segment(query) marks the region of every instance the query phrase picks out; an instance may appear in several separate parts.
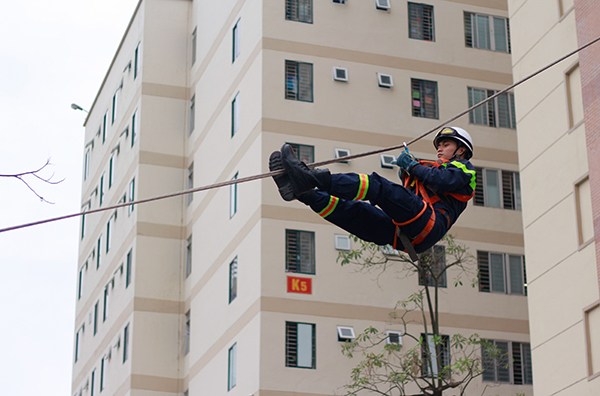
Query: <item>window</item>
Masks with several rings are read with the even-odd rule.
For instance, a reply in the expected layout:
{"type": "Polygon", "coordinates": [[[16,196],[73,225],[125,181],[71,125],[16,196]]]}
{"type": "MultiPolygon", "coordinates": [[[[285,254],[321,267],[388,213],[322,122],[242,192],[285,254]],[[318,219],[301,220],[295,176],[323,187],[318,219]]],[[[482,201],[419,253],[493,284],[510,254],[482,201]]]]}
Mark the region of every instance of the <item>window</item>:
{"type": "Polygon", "coordinates": [[[487,340],[490,346],[496,347],[495,351],[487,349],[484,344],[482,352],[482,368],[485,370],[482,377],[483,381],[515,384],[519,385],[526,384],[532,384],[532,375],[531,352],[529,343],[511,342],[505,341],[487,340]]]}
{"type": "Polygon", "coordinates": [[[346,0],[333,0],[331,1],[335,4],[339,4],[342,5],[346,4],[346,0]]]}
{"type": "Polygon", "coordinates": [[[409,38],[428,41],[435,41],[434,33],[434,29],[433,6],[429,5],[408,2],[409,28],[409,38]]]}
{"type": "MultiPolygon", "coordinates": [[[[85,214],[82,214],[81,217],[81,228],[80,239],[83,240],[85,236],[86,221],[86,217],[85,214]]],[[[85,213],[88,209],[87,205],[86,207],[81,210],[85,213]]]]}
{"type": "Polygon", "coordinates": [[[391,7],[390,2],[390,0],[375,0],[375,6],[377,10],[389,11],[391,7]]]}
{"type": "Polygon", "coordinates": [[[100,377],[100,392],[104,391],[106,378],[106,373],[105,373],[107,361],[107,357],[106,355],[101,358],[100,377]]]}
{"type": "MultiPolygon", "coordinates": [[[[236,183],[230,185],[230,219],[234,216],[237,211],[238,193],[238,184],[236,183]]],[[[232,179],[233,180],[237,180],[238,176],[237,172],[232,179]]]]}
{"type": "Polygon", "coordinates": [[[131,137],[131,147],[133,147],[137,138],[138,130],[138,110],[136,109],[132,116],[131,137]]]}
{"type": "Polygon", "coordinates": [[[338,342],[342,342],[351,341],[355,339],[356,338],[353,327],[347,326],[337,326],[337,328],[338,342]]]}
{"type": "Polygon", "coordinates": [[[184,354],[186,355],[188,354],[190,350],[191,326],[191,312],[192,311],[188,310],[185,315],[185,326],[184,337],[185,335],[184,344],[184,354]]]}
{"type": "MultiPolygon", "coordinates": [[[[128,193],[129,197],[128,198],[129,202],[133,202],[134,201],[135,187],[135,178],[134,180],[133,178],[129,184],[129,189],[128,193]]],[[[134,205],[130,205],[128,208],[128,215],[132,215],[131,214],[134,210],[134,205]]]]}
{"type": "Polygon", "coordinates": [[[464,13],[465,37],[465,43],[467,47],[473,48],[486,49],[494,51],[510,53],[509,23],[507,18],[491,16],[467,12],[464,13]]]}
{"type": "Polygon", "coordinates": [[[236,256],[229,266],[229,304],[237,297],[237,290],[238,268],[238,259],[236,256]]]}
{"type": "Polygon", "coordinates": [[[584,118],[581,79],[579,64],[577,63],[566,72],[565,76],[567,91],[568,114],[569,124],[569,129],[573,128],[581,122],[584,118]]]}
{"type": "Polygon", "coordinates": [[[95,385],[96,369],[94,369],[91,374],[90,389],[90,396],[94,396],[95,394],[95,385]]]}
{"type": "Polygon", "coordinates": [[[577,230],[578,232],[578,245],[582,247],[593,240],[594,236],[593,213],[592,207],[591,188],[589,176],[586,176],[575,184],[575,194],[577,230]]]}
{"type": "Polygon", "coordinates": [[[419,273],[419,285],[423,286],[426,284],[431,287],[443,287],[447,287],[446,266],[446,259],[445,246],[441,245],[436,245],[419,255],[419,266],[423,267],[424,274],[419,273]]]}
{"type": "Polygon", "coordinates": [[[286,271],[293,273],[315,274],[315,263],[314,232],[290,230],[286,230],[286,271]]]}
{"type": "Polygon", "coordinates": [[[286,82],[285,97],[287,99],[300,101],[313,102],[313,65],[309,63],[299,62],[286,60],[285,65],[286,82]]]}
{"type": "Polygon", "coordinates": [[[116,152],[112,152],[110,157],[109,160],[109,167],[108,172],[109,170],[108,181],[108,188],[110,189],[112,186],[114,182],[114,174],[115,162],[115,158],[116,152]]]}
{"type": "Polygon", "coordinates": [[[84,157],[84,172],[83,176],[85,181],[89,175],[90,166],[91,152],[91,147],[88,146],[86,149],[84,157]]]}
{"type": "Polygon", "coordinates": [[[106,227],[106,253],[108,253],[110,249],[111,245],[112,237],[112,222],[114,218],[114,217],[111,216],[108,221],[106,227]]]}
{"type": "Polygon", "coordinates": [[[107,284],[104,289],[103,296],[103,313],[102,318],[104,323],[106,320],[108,315],[109,295],[109,284],[107,284]]]}
{"type": "MultiPolygon", "coordinates": [[[[469,113],[469,122],[474,124],[505,128],[516,129],[515,102],[513,93],[503,93],[486,104],[479,107],[469,113]]],[[[470,107],[494,95],[498,91],[468,87],[468,102],[470,107]]]]}
{"type": "Polygon", "coordinates": [[[186,279],[191,274],[192,268],[192,236],[190,235],[191,236],[187,239],[186,252],[186,279]]]}
{"type": "Polygon", "coordinates": [[[436,378],[440,376],[445,376],[445,368],[450,365],[450,341],[449,336],[445,335],[439,336],[439,339],[430,334],[425,335],[422,332],[421,337],[421,356],[423,365],[422,368],[423,375],[436,378]],[[441,368],[438,364],[438,355],[440,358],[441,368]]]}
{"type": "Polygon", "coordinates": [[[93,317],[93,335],[95,335],[97,334],[98,326],[98,316],[99,306],[99,302],[98,300],[95,304],[94,308],[93,317]]]}
{"type": "Polygon", "coordinates": [[[591,380],[600,376],[600,301],[596,301],[596,302],[588,306],[583,309],[583,324],[585,336],[585,346],[587,358],[587,372],[588,380],[591,380]]]}
{"type": "Polygon", "coordinates": [[[438,106],[437,83],[438,82],[415,79],[411,79],[412,95],[412,115],[416,117],[433,118],[438,119],[438,106]]]}
{"type": "Polygon", "coordinates": [[[312,0],[286,0],[286,15],[285,19],[288,20],[308,23],[312,23],[312,0]]]}
{"type": "Polygon", "coordinates": [[[237,344],[235,344],[228,350],[228,390],[231,390],[236,384],[236,349],[237,344]]]}
{"type": "Polygon", "coordinates": [[[519,173],[515,172],[482,168],[476,168],[476,184],[474,200],[474,205],[500,208],[514,210],[521,210],[521,194],[519,173]]]}
{"type": "Polygon", "coordinates": [[[197,53],[197,27],[195,27],[191,35],[191,65],[194,65],[196,61],[197,53]]]}
{"type": "Polygon", "coordinates": [[[135,49],[134,54],[134,80],[136,79],[139,74],[140,70],[141,60],[141,43],[138,43],[135,49]]]}
{"type": "Polygon", "coordinates": [[[236,60],[240,53],[240,22],[239,20],[233,28],[232,35],[232,64],[236,60]]]}
{"type": "Polygon", "coordinates": [[[297,158],[304,162],[308,164],[314,162],[314,146],[298,144],[290,143],[286,143],[289,144],[297,158]]]}
{"type": "Polygon", "coordinates": [[[128,357],[128,353],[129,333],[129,324],[127,324],[124,329],[123,336],[123,363],[127,362],[128,357]]]}
{"type": "Polygon", "coordinates": [[[102,127],[102,143],[104,144],[107,135],[108,117],[108,109],[103,116],[102,127]]]}
{"type": "MultiPolygon", "coordinates": [[[[194,185],[194,163],[192,162],[188,169],[187,186],[188,190],[193,189],[194,185]]],[[[193,200],[193,194],[191,193],[187,195],[187,204],[190,205],[193,200]]]]}
{"type": "Polygon", "coordinates": [[[509,294],[526,295],[526,274],[525,269],[524,256],[482,251],[477,251],[477,258],[479,274],[479,289],[483,292],[496,292],[509,294]]]}
{"type": "Polygon", "coordinates": [[[100,266],[101,264],[102,240],[102,235],[101,233],[97,241],[96,252],[96,266],[97,270],[100,266]]]}
{"type": "Polygon", "coordinates": [[[104,200],[104,196],[105,192],[104,189],[105,181],[104,183],[105,177],[105,173],[103,173],[100,178],[99,189],[99,205],[103,205],[102,204],[104,200]]]}
{"type": "Polygon", "coordinates": [[[87,270],[87,262],[80,268],[78,278],[78,290],[77,294],[78,300],[81,299],[83,290],[83,284],[85,271],[87,270]]]}
{"type": "Polygon", "coordinates": [[[120,88],[118,88],[115,92],[113,96],[112,103],[111,122],[111,125],[113,125],[116,120],[117,115],[118,103],[118,95],[120,88]]]}
{"type": "Polygon", "coordinates": [[[237,132],[239,128],[239,92],[234,98],[231,104],[231,137],[233,137],[237,132]]]}
{"type": "Polygon", "coordinates": [[[126,257],[125,279],[125,288],[126,288],[131,284],[132,276],[132,264],[133,266],[132,257],[132,249],[130,249],[126,257]]]}
{"type": "Polygon", "coordinates": [[[190,135],[193,131],[195,127],[195,94],[190,101],[190,118],[189,123],[190,121],[190,128],[189,133],[190,135]]]}
{"type": "Polygon", "coordinates": [[[312,324],[291,322],[286,322],[286,367],[292,367],[316,369],[316,337],[315,335],[316,325],[312,324]]]}
{"type": "Polygon", "coordinates": [[[81,344],[80,346],[82,336],[83,328],[82,326],[76,333],[75,339],[74,358],[74,362],[78,362],[80,355],[80,350],[81,344]]]}

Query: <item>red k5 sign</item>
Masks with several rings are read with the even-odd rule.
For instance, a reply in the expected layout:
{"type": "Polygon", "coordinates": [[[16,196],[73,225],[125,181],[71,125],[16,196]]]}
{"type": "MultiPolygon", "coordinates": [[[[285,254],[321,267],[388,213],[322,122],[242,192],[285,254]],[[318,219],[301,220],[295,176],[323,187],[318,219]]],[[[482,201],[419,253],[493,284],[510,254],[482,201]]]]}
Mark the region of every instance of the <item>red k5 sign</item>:
{"type": "Polygon", "coordinates": [[[302,278],[298,277],[288,276],[287,279],[287,292],[292,293],[312,294],[312,278],[302,278]]]}

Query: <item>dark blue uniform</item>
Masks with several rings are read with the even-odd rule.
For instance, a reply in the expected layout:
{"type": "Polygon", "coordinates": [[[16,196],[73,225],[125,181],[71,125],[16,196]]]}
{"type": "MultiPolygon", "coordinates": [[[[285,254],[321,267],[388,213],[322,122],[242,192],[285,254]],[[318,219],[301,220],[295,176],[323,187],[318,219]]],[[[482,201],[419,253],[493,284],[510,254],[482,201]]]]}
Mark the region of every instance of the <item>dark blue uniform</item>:
{"type": "MultiPolygon", "coordinates": [[[[328,193],[317,189],[317,195],[310,207],[326,220],[367,241],[380,245],[394,244],[396,226],[393,222],[403,223],[411,220],[421,212],[425,204],[422,198],[403,186],[392,182],[375,173],[369,175],[350,173],[346,174],[332,174],[331,186],[328,193]],[[367,199],[371,204],[362,202],[367,199]]],[[[448,194],[458,194],[470,197],[474,192],[476,175],[474,167],[468,160],[459,159],[446,162],[438,167],[430,167],[418,164],[412,168],[411,175],[419,179],[425,187],[430,197],[436,194],[441,199],[432,206],[436,212],[435,224],[423,241],[415,246],[416,253],[423,252],[440,240],[465,209],[468,204],[448,194]]],[[[413,239],[422,232],[431,217],[431,207],[427,207],[424,213],[411,223],[401,226],[403,232],[413,239]]],[[[405,250],[398,239],[396,246],[398,250],[405,250]]]]}

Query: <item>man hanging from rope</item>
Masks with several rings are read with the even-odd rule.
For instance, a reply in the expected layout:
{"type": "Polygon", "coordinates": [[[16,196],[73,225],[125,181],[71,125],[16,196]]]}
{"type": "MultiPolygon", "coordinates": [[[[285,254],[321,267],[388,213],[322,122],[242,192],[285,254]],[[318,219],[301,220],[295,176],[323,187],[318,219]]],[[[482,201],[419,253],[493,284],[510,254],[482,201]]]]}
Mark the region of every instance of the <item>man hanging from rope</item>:
{"type": "Polygon", "coordinates": [[[395,163],[402,169],[398,172],[404,180],[404,186],[392,182],[375,173],[368,175],[351,173],[341,174],[331,174],[328,169],[311,169],[297,158],[288,144],[284,144],[280,151],[272,152],[268,165],[271,171],[284,169],[285,173],[273,177],[282,198],[287,201],[297,199],[307,205],[323,218],[366,241],[381,245],[390,245],[399,250],[406,250],[404,244],[410,243],[414,250],[409,247],[409,251],[420,253],[431,247],[443,237],[466,207],[468,201],[474,195],[476,175],[475,169],[469,161],[473,154],[473,144],[470,136],[464,129],[457,127],[446,127],[437,133],[433,141],[434,146],[437,150],[438,161],[419,161],[407,152],[403,152],[395,163]]]}

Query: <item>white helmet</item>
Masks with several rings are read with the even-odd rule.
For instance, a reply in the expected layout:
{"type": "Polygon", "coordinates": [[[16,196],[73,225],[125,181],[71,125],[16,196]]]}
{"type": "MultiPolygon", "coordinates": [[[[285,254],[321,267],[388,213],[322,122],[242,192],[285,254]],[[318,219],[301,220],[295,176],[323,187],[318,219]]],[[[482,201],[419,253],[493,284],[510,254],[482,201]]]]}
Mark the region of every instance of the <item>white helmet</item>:
{"type": "Polygon", "coordinates": [[[467,149],[465,152],[464,157],[469,160],[473,155],[473,143],[470,134],[465,130],[459,127],[443,127],[436,135],[433,141],[434,146],[437,150],[439,140],[448,138],[453,139],[457,141],[463,146],[467,149]]]}

